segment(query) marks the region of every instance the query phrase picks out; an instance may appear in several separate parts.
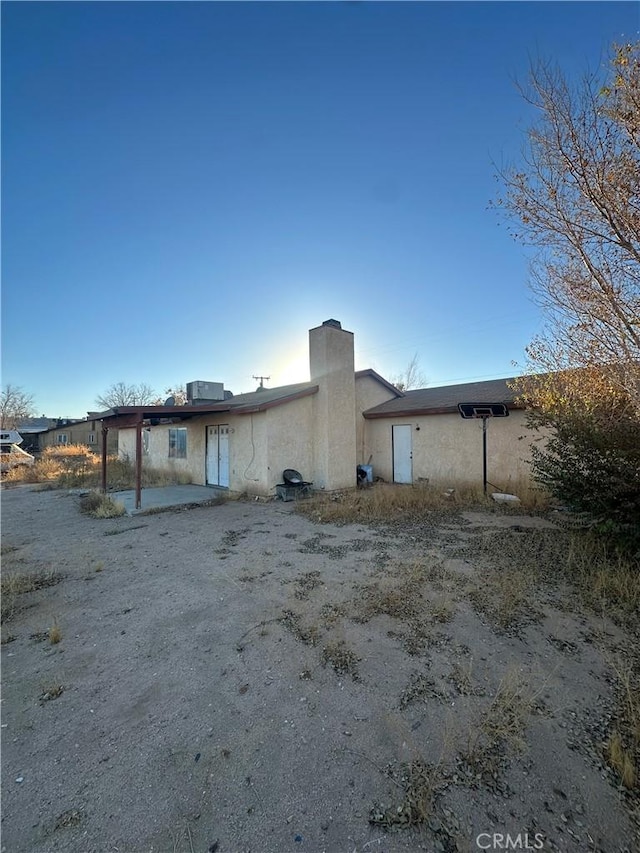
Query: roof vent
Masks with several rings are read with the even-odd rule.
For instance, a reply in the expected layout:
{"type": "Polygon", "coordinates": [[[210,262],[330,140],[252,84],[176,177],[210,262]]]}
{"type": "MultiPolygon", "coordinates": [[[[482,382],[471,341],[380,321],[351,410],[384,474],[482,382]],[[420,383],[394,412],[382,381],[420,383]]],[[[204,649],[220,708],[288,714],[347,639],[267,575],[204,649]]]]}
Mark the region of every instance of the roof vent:
{"type": "Polygon", "coordinates": [[[324,326],[328,326],[333,327],[339,329],[341,329],[341,322],[335,319],[329,319],[325,321],[324,321],[322,325],[324,326]]]}

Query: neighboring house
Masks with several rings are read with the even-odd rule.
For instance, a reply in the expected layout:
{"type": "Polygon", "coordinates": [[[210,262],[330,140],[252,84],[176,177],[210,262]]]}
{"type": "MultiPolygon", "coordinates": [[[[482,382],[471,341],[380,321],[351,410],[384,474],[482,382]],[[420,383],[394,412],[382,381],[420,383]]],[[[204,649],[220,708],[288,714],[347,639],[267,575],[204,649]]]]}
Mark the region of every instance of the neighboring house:
{"type": "Polygon", "coordinates": [[[208,387],[219,389],[218,400],[182,406],[132,406],[115,408],[101,415],[105,428],[119,428],[119,454],[135,460],[138,441],[144,465],[189,473],[193,483],[223,487],[241,493],[272,496],[285,468],[295,468],[317,490],[337,490],[355,486],[357,464],[372,465],[373,474],[389,482],[411,483],[427,480],[450,486],[471,482],[482,484],[482,421],[463,420],[456,410],[459,402],[504,402],[510,410],[510,417],[491,420],[488,431],[489,482],[504,490],[529,477],[526,462],[531,436],[525,437],[524,414],[517,406],[505,380],[402,393],[373,370],[354,371],[354,337],[333,319],[309,331],[310,381],[233,396],[219,383],[208,383],[208,387]]]}
{"type": "Polygon", "coordinates": [[[22,449],[31,453],[38,452],[40,448],[41,435],[56,425],[58,419],[47,418],[46,416],[30,418],[22,422],[16,427],[23,439],[22,449]]]}
{"type": "MultiPolygon", "coordinates": [[[[86,419],[58,419],[54,425],[38,434],[38,448],[41,452],[46,447],[72,445],[85,445],[88,450],[98,453],[102,451],[102,444],[103,438],[101,417],[100,413],[90,413],[86,419]]],[[[107,450],[108,454],[116,454],[118,450],[118,439],[117,430],[109,430],[107,450]]]]}

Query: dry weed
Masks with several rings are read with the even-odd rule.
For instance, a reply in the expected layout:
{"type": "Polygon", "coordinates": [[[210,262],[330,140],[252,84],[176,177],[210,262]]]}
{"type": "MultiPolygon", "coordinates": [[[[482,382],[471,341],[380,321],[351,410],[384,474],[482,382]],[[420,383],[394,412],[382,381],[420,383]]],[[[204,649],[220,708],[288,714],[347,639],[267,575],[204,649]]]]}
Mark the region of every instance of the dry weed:
{"type": "Polygon", "coordinates": [[[345,641],[336,641],[325,646],[322,651],[322,661],[323,665],[330,664],[334,671],[339,675],[349,674],[354,681],[359,681],[358,665],[360,658],[351,650],[346,645],[345,641]]]}
{"type": "MultiPolygon", "coordinates": [[[[84,445],[66,445],[46,447],[33,466],[22,466],[13,469],[4,476],[3,481],[11,483],[42,483],[54,488],[75,488],[79,487],[98,488],[101,483],[101,456],[91,451],[84,445]]],[[[109,456],[107,462],[108,481],[110,490],[123,490],[135,487],[135,466],[127,457],[109,456]]],[[[142,467],[142,487],[149,487],[191,483],[193,478],[186,472],[163,469],[142,467]]]]}
{"type": "Polygon", "coordinates": [[[637,774],[636,765],[632,751],[626,745],[622,736],[619,731],[615,729],[605,749],[605,755],[609,764],[619,775],[621,784],[628,789],[632,789],[636,786],[637,774]]]}
{"type": "Polygon", "coordinates": [[[40,702],[42,703],[54,700],[60,697],[66,688],[62,684],[54,683],[43,688],[43,691],[40,697],[40,702]]]}
{"type": "Polygon", "coordinates": [[[59,573],[52,571],[38,571],[36,572],[11,572],[3,573],[0,582],[1,604],[0,610],[2,623],[9,621],[14,617],[20,608],[19,596],[57,584],[64,577],[59,573]]]}
{"type": "Polygon", "coordinates": [[[297,505],[296,510],[316,521],[327,523],[385,523],[400,520],[420,520],[433,510],[448,510],[454,512],[462,506],[467,506],[487,503],[481,491],[474,487],[462,488],[456,490],[452,497],[447,497],[442,487],[425,485],[405,486],[382,484],[377,484],[371,488],[330,495],[318,495],[297,505]]]}
{"type": "Polygon", "coordinates": [[[613,769],[618,773],[622,785],[630,790],[640,784],[640,673],[634,666],[633,661],[624,661],[617,660],[609,662],[616,677],[618,708],[618,718],[614,729],[608,742],[605,746],[605,758],[613,769]]]}
{"type": "Polygon", "coordinates": [[[118,517],[124,515],[126,511],[124,505],[114,500],[109,496],[95,492],[91,492],[81,498],[80,506],[82,512],[94,518],[104,519],[118,517]]]}
{"type": "Polygon", "coordinates": [[[278,621],[288,630],[291,632],[296,639],[306,645],[316,646],[320,638],[320,630],[316,625],[306,626],[302,625],[302,619],[301,615],[289,610],[284,610],[282,616],[278,621]]]}
{"type": "Polygon", "coordinates": [[[373,617],[379,615],[385,615],[398,620],[408,620],[414,618],[420,614],[424,608],[422,602],[422,595],[415,585],[410,582],[405,582],[399,585],[390,585],[389,580],[385,579],[383,583],[375,583],[363,586],[358,589],[358,596],[354,602],[355,614],[355,620],[359,622],[367,622],[373,617]]]}
{"type": "Polygon", "coordinates": [[[533,601],[534,584],[531,575],[521,570],[508,570],[503,569],[483,572],[479,583],[469,592],[469,597],[476,610],[486,615],[492,624],[501,631],[512,629],[538,620],[542,614],[533,601]]]}
{"type": "Polygon", "coordinates": [[[500,683],[495,695],[477,723],[471,727],[468,735],[467,744],[463,757],[477,773],[495,772],[495,765],[507,751],[521,751],[525,746],[524,734],[528,717],[534,709],[540,691],[533,692],[528,682],[515,669],[507,673],[500,683]]]}
{"type": "Polygon", "coordinates": [[[49,642],[53,645],[57,644],[61,641],[62,637],[62,632],[56,619],[52,625],[49,630],[48,635],[49,642]]]}
{"type": "Polygon", "coordinates": [[[625,625],[637,626],[640,609],[640,565],[638,560],[633,560],[612,548],[608,543],[589,532],[576,531],[570,535],[565,560],[566,572],[568,576],[577,586],[586,603],[598,612],[608,616],[618,623],[625,625]]]}
{"type": "MultiPolygon", "coordinates": [[[[453,489],[449,483],[443,482],[421,482],[411,485],[402,485],[378,483],[368,489],[355,489],[332,495],[314,495],[310,500],[298,503],[295,510],[317,521],[324,523],[387,523],[400,520],[414,521],[422,519],[430,513],[437,511],[454,514],[463,508],[482,507],[496,511],[511,512],[509,507],[499,507],[483,493],[481,485],[473,483],[456,484],[453,489]]],[[[508,490],[520,496],[518,511],[542,511],[548,506],[548,496],[528,483],[509,484],[508,490]]]]}
{"type": "Polygon", "coordinates": [[[433,803],[440,779],[439,767],[434,767],[418,759],[403,767],[400,775],[399,786],[404,792],[400,802],[387,809],[375,807],[370,811],[369,822],[374,825],[385,827],[408,827],[420,825],[426,821],[433,811],[433,803]]]}

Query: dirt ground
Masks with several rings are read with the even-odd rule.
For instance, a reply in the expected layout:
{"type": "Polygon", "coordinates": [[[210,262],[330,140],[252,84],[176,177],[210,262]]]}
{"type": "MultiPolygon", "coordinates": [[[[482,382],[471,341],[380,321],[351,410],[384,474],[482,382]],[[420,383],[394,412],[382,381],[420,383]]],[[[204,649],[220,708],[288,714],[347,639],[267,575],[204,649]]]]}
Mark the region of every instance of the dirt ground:
{"type": "Polygon", "coordinates": [[[4,572],[55,572],[60,582],[20,596],[2,637],[2,853],[108,853],[279,853],[285,851],[380,853],[505,849],[507,833],[518,848],[609,853],[640,850],[637,798],[623,788],[602,757],[616,711],[616,667],[622,668],[632,640],[620,628],[584,609],[572,591],[559,582],[531,583],[518,564],[517,543],[557,535],[549,521],[494,512],[438,513],[415,527],[320,524],[298,514],[293,503],[239,502],[102,521],[80,515],[77,495],[22,487],[2,492],[4,572]],[[62,638],[51,644],[48,632],[55,622],[62,638]]]}

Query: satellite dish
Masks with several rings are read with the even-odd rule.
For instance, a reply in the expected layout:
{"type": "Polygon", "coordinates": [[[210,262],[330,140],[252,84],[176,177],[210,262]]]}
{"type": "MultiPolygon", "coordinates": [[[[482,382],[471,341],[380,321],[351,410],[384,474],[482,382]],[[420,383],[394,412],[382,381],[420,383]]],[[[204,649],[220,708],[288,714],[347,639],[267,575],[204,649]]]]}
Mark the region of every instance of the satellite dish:
{"type": "Polygon", "coordinates": [[[170,396],[165,400],[164,405],[167,406],[175,406],[175,400],[174,396],[170,396]]]}

